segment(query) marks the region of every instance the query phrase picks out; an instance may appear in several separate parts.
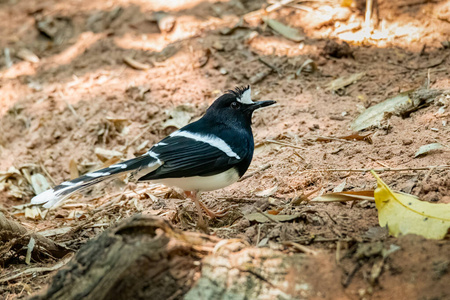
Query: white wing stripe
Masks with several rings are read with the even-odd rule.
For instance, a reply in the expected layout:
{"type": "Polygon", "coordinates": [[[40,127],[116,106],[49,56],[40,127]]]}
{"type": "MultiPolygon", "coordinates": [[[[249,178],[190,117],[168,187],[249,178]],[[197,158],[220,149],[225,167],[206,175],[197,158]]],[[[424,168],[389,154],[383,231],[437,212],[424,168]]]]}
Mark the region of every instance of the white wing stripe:
{"type": "Polygon", "coordinates": [[[127,168],[127,165],[122,163],[120,164],[115,164],[108,167],[111,168],[119,168],[123,169],[127,168]]]}
{"type": "Polygon", "coordinates": [[[92,172],[94,173],[89,173],[85,174],[85,176],[93,178],[104,176],[108,176],[112,174],[108,172],[92,172]]]}
{"type": "Polygon", "coordinates": [[[198,141],[206,143],[213,147],[214,147],[220,150],[230,157],[234,157],[240,160],[240,156],[234,152],[228,144],[223,140],[213,135],[204,135],[187,131],[177,131],[173,133],[169,136],[175,137],[173,136],[180,136],[192,139],[198,141]]]}

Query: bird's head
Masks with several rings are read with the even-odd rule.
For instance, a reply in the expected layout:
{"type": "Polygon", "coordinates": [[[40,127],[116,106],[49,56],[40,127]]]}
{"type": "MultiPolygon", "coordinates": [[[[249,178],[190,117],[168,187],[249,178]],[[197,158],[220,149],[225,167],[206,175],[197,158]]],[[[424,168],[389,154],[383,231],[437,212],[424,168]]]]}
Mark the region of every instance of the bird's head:
{"type": "Polygon", "coordinates": [[[252,113],[257,109],[275,104],[277,101],[270,100],[253,102],[251,99],[251,90],[250,85],[246,87],[238,87],[234,90],[230,90],[215,100],[213,104],[208,109],[205,115],[211,117],[232,122],[251,124],[252,113]]]}

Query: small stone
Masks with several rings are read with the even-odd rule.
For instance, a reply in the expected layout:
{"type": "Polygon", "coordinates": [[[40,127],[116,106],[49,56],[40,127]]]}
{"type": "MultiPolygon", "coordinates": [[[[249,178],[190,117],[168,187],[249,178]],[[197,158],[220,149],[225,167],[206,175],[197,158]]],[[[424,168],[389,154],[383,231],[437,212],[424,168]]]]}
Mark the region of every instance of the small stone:
{"type": "Polygon", "coordinates": [[[225,50],[224,49],[224,48],[223,44],[219,41],[215,41],[212,46],[215,49],[219,51],[225,50]]]}
{"type": "Polygon", "coordinates": [[[403,145],[411,145],[413,143],[412,139],[403,139],[402,141],[403,145]]]}

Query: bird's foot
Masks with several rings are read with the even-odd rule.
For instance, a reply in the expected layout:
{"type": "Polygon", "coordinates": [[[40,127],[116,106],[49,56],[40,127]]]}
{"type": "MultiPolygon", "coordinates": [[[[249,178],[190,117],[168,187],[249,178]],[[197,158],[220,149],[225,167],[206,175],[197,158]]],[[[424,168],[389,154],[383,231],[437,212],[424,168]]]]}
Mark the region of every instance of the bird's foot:
{"type": "Polygon", "coordinates": [[[223,217],[227,215],[229,211],[226,209],[218,211],[214,211],[208,208],[203,202],[199,201],[198,201],[201,207],[207,214],[211,219],[219,218],[223,217]]]}

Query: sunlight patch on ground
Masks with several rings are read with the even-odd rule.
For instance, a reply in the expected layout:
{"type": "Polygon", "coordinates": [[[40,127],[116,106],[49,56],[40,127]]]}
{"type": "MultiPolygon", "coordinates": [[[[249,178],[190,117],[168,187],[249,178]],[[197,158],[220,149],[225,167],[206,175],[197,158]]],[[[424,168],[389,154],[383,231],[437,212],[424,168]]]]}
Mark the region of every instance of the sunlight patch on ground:
{"type": "Polygon", "coordinates": [[[370,44],[374,44],[380,48],[384,48],[389,46],[393,43],[398,43],[400,38],[404,42],[408,43],[417,42],[423,34],[422,29],[418,27],[411,24],[405,24],[403,25],[395,23],[387,24],[383,21],[380,25],[380,29],[375,30],[371,33],[369,30],[363,29],[354,32],[350,31],[344,32],[336,35],[339,39],[350,43],[355,45],[359,45],[365,42],[370,44]]]}
{"type": "Polygon", "coordinates": [[[127,33],[122,36],[115,37],[114,40],[117,46],[124,49],[135,49],[159,52],[161,51],[170,44],[175,42],[188,39],[196,36],[207,30],[214,30],[219,27],[227,26],[231,23],[236,22],[236,18],[229,16],[223,17],[222,19],[210,17],[204,20],[199,20],[198,18],[191,16],[181,16],[176,18],[176,25],[172,31],[165,34],[157,33],[137,35],[133,33],[127,33]]]}
{"type": "Polygon", "coordinates": [[[273,36],[263,36],[259,35],[251,41],[251,47],[255,50],[264,55],[288,56],[292,56],[301,55],[304,44],[302,43],[295,43],[287,40],[281,37],[273,36]]]}

